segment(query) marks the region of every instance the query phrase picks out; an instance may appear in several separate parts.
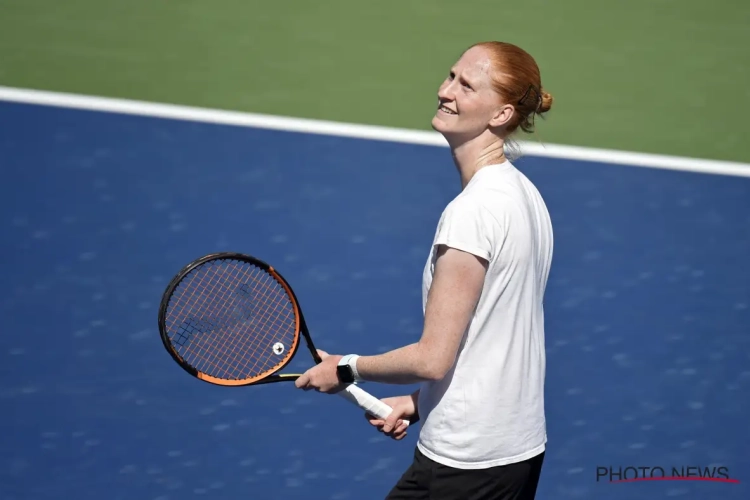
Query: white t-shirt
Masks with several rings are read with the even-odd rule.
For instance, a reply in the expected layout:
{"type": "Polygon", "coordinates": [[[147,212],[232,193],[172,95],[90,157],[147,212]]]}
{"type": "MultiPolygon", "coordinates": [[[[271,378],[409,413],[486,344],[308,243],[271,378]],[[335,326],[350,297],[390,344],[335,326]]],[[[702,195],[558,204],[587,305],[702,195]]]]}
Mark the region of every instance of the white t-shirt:
{"type": "Polygon", "coordinates": [[[478,305],[460,346],[455,364],[442,380],[423,383],[420,389],[418,407],[422,425],[417,445],[423,454],[440,464],[463,469],[478,469],[518,462],[534,457],[544,451],[547,439],[544,406],[545,352],[543,299],[552,259],[553,237],[549,214],[541,196],[533,184],[509,162],[480,168],[463,190],[445,209],[440,219],[423,276],[423,308],[426,304],[434,270],[436,245],[442,244],[474,254],[487,260],[489,265],[478,305]]]}

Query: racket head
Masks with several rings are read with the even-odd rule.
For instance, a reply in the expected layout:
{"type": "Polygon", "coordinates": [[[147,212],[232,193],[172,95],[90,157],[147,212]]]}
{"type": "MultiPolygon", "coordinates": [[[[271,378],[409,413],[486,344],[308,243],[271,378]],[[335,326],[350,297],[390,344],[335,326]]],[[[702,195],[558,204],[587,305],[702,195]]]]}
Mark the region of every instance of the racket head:
{"type": "Polygon", "coordinates": [[[293,380],[298,376],[282,377],[274,375],[290,362],[299,347],[301,332],[309,338],[296,297],[286,280],[269,264],[252,256],[233,252],[224,252],[206,255],[195,260],[179,271],[165,289],[160,305],[158,321],[160,336],[165,347],[175,361],[192,376],[213,384],[225,386],[239,386],[263,383],[272,380],[293,380]]]}

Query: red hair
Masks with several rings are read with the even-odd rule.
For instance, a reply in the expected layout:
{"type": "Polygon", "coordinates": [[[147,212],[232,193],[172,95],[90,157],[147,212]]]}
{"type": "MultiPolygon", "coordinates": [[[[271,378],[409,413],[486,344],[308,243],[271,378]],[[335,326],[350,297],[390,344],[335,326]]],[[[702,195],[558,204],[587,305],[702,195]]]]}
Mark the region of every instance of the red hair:
{"type": "Polygon", "coordinates": [[[492,69],[493,86],[504,102],[515,106],[515,112],[507,127],[508,134],[520,127],[525,132],[530,133],[534,132],[534,116],[542,115],[550,110],[553,102],[552,96],[542,88],[540,71],[533,57],[521,48],[512,44],[504,42],[491,41],[478,43],[471,47],[482,47],[488,51],[492,69]]]}

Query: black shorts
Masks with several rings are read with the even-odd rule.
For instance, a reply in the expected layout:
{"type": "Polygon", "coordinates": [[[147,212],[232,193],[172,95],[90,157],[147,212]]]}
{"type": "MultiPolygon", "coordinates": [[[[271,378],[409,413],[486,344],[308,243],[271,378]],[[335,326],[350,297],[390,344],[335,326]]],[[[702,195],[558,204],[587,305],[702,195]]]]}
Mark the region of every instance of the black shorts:
{"type": "Polygon", "coordinates": [[[516,463],[484,469],[465,470],[442,465],[426,457],[416,448],[414,456],[414,461],[387,496],[387,500],[534,500],[544,457],[544,452],[530,459],[516,463]]]}

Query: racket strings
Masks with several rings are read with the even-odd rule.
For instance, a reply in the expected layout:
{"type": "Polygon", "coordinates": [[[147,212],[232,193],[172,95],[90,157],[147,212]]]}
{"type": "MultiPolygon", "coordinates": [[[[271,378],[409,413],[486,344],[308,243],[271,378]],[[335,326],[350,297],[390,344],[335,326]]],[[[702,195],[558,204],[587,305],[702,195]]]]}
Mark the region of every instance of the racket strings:
{"type": "MultiPolygon", "coordinates": [[[[199,364],[199,360],[204,360],[215,369],[221,369],[205,355],[209,352],[209,345],[214,344],[217,340],[214,332],[218,326],[215,320],[208,318],[196,319],[190,316],[177,332],[183,337],[185,332],[189,333],[191,338],[195,337],[196,341],[190,343],[182,342],[185,348],[181,354],[192,364],[199,364]]],[[[207,273],[203,275],[193,275],[194,280],[198,283],[190,283],[196,288],[189,288],[186,283],[186,294],[185,301],[175,314],[182,315],[186,306],[193,304],[192,313],[197,315],[215,311],[206,311],[207,307],[213,305],[208,302],[208,298],[217,293],[218,283],[211,283],[211,276],[207,273]]],[[[206,369],[202,365],[200,369],[206,369]]]]}
{"type": "Polygon", "coordinates": [[[213,377],[236,380],[254,378],[272,370],[289,359],[297,340],[297,321],[294,305],[281,284],[268,272],[247,262],[233,261],[211,261],[193,270],[178,286],[169,304],[166,319],[168,336],[178,354],[190,365],[202,372],[213,377]]]}
{"type": "MultiPolygon", "coordinates": [[[[250,351],[243,349],[242,338],[236,330],[231,330],[221,339],[210,338],[217,341],[209,347],[214,349],[224,348],[231,353],[226,356],[224,369],[217,374],[224,378],[231,377],[233,369],[241,369],[247,367],[251,373],[261,373],[265,371],[263,366],[259,366],[263,360],[263,356],[256,356],[250,351]],[[216,345],[219,341],[223,345],[216,345]]],[[[267,342],[270,331],[267,324],[273,313],[278,311],[278,303],[274,303],[274,298],[265,293],[271,290],[269,286],[272,279],[267,275],[260,275],[255,281],[252,293],[247,294],[247,287],[245,291],[246,296],[258,300],[257,314],[258,322],[255,331],[262,335],[257,340],[257,345],[264,345],[264,341],[267,342]]],[[[206,345],[206,350],[210,349],[206,345]]]]}
{"type": "MultiPolygon", "coordinates": [[[[274,340],[270,337],[284,325],[280,323],[275,319],[283,316],[284,310],[279,308],[285,304],[277,299],[286,299],[285,295],[273,297],[274,293],[264,294],[267,291],[272,292],[272,282],[276,281],[266,274],[256,281],[255,286],[250,293],[245,292],[248,298],[259,300],[262,304],[262,311],[260,315],[261,326],[257,331],[260,335],[257,341],[258,345],[268,345],[269,340],[274,340]],[[269,321],[276,324],[268,325],[269,321]]],[[[242,361],[242,367],[252,363],[249,369],[252,373],[262,373],[266,370],[261,362],[265,359],[261,356],[243,356],[243,360],[233,359],[238,363],[242,361]]],[[[240,342],[239,337],[236,337],[235,345],[240,342]]],[[[236,352],[245,353],[241,350],[236,352]]]]}
{"type": "MultiPolygon", "coordinates": [[[[248,371],[252,373],[259,373],[264,371],[265,366],[260,366],[263,357],[254,355],[252,351],[241,349],[244,347],[241,343],[242,338],[235,329],[227,329],[226,327],[237,326],[235,320],[235,325],[216,325],[224,328],[223,335],[206,335],[196,345],[197,350],[189,350],[190,353],[194,353],[199,356],[189,356],[188,360],[196,365],[201,371],[208,372],[207,367],[202,365],[207,364],[217,372],[213,375],[223,378],[236,378],[243,375],[237,371],[248,371]],[[220,366],[216,361],[216,355],[209,358],[205,355],[210,352],[217,354],[223,354],[220,366]],[[199,363],[203,361],[208,363],[199,363]]],[[[259,299],[258,308],[260,312],[254,316],[259,317],[259,323],[256,327],[256,332],[263,332],[263,336],[256,339],[260,346],[264,340],[268,340],[269,329],[267,327],[267,320],[272,311],[268,311],[272,307],[278,311],[278,302],[275,308],[269,300],[273,298],[261,293],[269,290],[270,280],[266,275],[261,275],[261,280],[256,279],[250,297],[259,299]]],[[[240,276],[232,275],[230,279],[235,280],[240,276]]],[[[244,291],[247,296],[249,288],[244,287],[244,291]]]]}
{"type": "MultiPolygon", "coordinates": [[[[216,320],[204,317],[197,319],[191,316],[209,313],[214,314],[222,312],[210,310],[215,301],[207,302],[210,297],[224,299],[223,295],[218,297],[220,283],[215,278],[215,273],[207,272],[203,274],[195,273],[191,275],[192,281],[184,283],[183,289],[186,296],[184,302],[176,301],[177,306],[176,317],[183,317],[188,307],[193,306],[189,311],[191,314],[179,328],[178,333],[181,340],[185,337],[189,339],[196,338],[191,343],[181,342],[184,348],[180,354],[192,365],[202,371],[207,371],[205,365],[210,365],[217,373],[223,369],[208,355],[212,349],[221,349],[226,353],[228,347],[225,342],[221,345],[216,345],[223,340],[215,335],[216,328],[221,326],[216,320]]],[[[230,279],[238,279],[238,272],[227,277],[230,279]]],[[[236,306],[236,302],[224,303],[225,307],[236,306]]],[[[222,368],[226,371],[228,364],[222,368]]],[[[208,271],[208,267],[202,270],[208,271]]]]}

